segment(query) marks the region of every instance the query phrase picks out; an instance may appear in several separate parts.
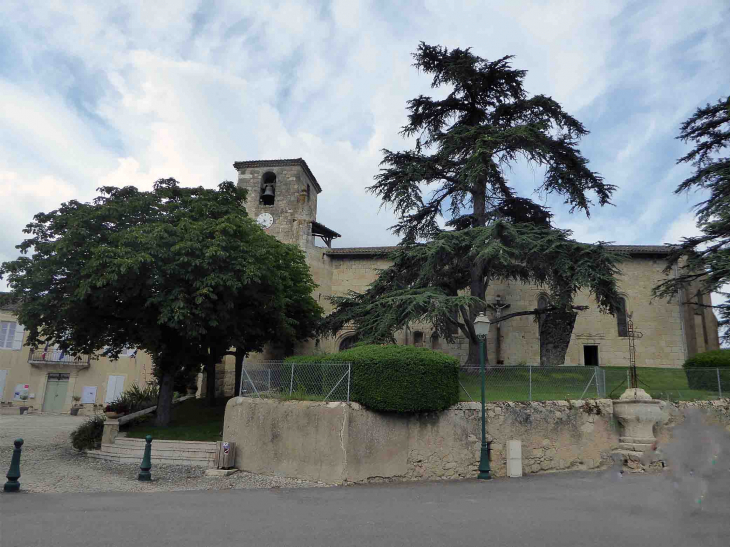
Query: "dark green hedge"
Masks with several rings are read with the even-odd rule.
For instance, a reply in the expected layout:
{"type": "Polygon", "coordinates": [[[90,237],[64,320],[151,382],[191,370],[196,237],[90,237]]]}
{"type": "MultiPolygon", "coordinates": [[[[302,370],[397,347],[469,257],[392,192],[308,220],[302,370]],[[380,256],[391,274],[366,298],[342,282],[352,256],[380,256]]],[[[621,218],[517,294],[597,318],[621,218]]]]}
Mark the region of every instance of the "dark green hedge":
{"type": "MultiPolygon", "coordinates": [[[[692,389],[718,391],[718,380],[717,369],[730,369],[730,350],[716,350],[696,354],[692,357],[686,360],[683,367],[687,376],[688,386],[692,389]]],[[[723,393],[730,389],[730,370],[721,370],[721,380],[723,393]]]]}
{"type": "Polygon", "coordinates": [[[105,418],[103,415],[94,415],[77,427],[70,435],[72,445],[76,450],[92,449],[96,448],[101,443],[105,418]]]}
{"type": "Polygon", "coordinates": [[[298,363],[325,363],[348,362],[352,363],[351,399],[372,410],[402,412],[425,412],[443,410],[451,406],[459,401],[459,361],[455,358],[429,349],[395,345],[362,345],[334,354],[289,357],[286,361],[298,363]]]}

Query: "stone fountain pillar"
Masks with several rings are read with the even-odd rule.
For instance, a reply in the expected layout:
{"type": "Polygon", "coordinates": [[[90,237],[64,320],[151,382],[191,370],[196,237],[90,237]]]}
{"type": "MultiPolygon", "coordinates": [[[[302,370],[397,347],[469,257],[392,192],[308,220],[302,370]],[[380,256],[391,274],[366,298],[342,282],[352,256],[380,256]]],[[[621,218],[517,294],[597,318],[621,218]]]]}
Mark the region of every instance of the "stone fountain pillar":
{"type": "Polygon", "coordinates": [[[613,405],[614,415],[621,425],[623,430],[619,440],[619,450],[615,453],[623,458],[624,463],[633,469],[640,469],[642,464],[647,465],[658,459],[654,452],[656,439],[653,433],[654,424],[665,422],[668,416],[660,400],[654,400],[641,388],[628,388],[613,405]]]}

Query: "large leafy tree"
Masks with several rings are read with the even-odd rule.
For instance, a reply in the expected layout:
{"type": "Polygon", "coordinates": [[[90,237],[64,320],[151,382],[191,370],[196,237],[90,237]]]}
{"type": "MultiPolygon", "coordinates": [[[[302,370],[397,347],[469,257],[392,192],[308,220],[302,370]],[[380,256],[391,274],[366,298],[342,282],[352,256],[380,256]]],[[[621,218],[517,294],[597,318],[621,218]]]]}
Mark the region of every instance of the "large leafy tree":
{"type": "MultiPolygon", "coordinates": [[[[681,290],[696,288],[705,294],[713,292],[722,293],[722,287],[730,282],[730,157],[723,155],[730,146],[730,95],[714,104],[700,108],[681,125],[678,139],[694,145],[692,150],[678,160],[677,164],[688,163],[694,167],[694,172],[676,188],[675,194],[697,190],[707,192],[707,199],[695,205],[697,222],[703,235],[683,238],[681,244],[673,247],[665,272],[669,275],[677,265],[678,275],[668,279],[654,288],[654,295],[661,297],[671,297],[681,290]]],[[[723,341],[730,343],[730,305],[724,303],[714,306],[720,314],[720,325],[724,328],[723,341]]]]}
{"type": "Polygon", "coordinates": [[[165,426],[169,421],[174,379],[180,370],[204,364],[210,375],[208,384],[214,386],[215,365],[233,345],[243,352],[259,350],[270,340],[292,341],[310,337],[322,310],[310,296],[314,286],[301,251],[264,233],[244,212],[245,193],[230,182],[223,182],[218,189],[183,188],[173,179],[157,180],[151,193],[132,188],[103,187],[93,203],[70,201],[51,213],[39,213],[24,231],[31,236],[18,246],[23,256],[2,265],[0,275],[7,276],[14,297],[20,300],[19,320],[29,329],[28,344],[55,343],[72,354],[92,354],[106,346],[106,354],[116,357],[125,346],[133,345],[151,354],[160,386],[157,423],[165,426]]]}
{"type": "Polygon", "coordinates": [[[429,321],[448,339],[459,331],[470,340],[469,362],[478,361],[478,341],[472,325],[477,313],[485,309],[485,293],[491,280],[513,280],[539,283],[550,287],[552,305],[543,311],[526,310],[518,314],[544,314],[540,330],[553,335],[541,337],[541,362],[562,365],[575,318],[572,302],[576,291],[584,287],[594,292],[603,311],[613,312],[617,295],[615,278],[619,257],[607,251],[604,245],[589,246],[570,240],[570,232],[553,228],[549,210],[518,194],[508,181],[507,171],[521,159],[545,172],[537,193],[561,195],[572,209],[589,213],[592,193],[600,205],[608,204],[614,188],[589,168],[576,143],[588,131],[551,98],[543,95],[528,96],[522,85],[527,71],[512,69],[510,56],[489,62],[466,49],[448,49],[421,43],[414,55],[416,68],[433,76],[432,87],[446,87],[448,92],[442,99],[422,95],[408,102],[408,122],[401,135],[416,138],[414,149],[402,152],[384,150],[383,168],[369,190],[382,198],[383,204],[392,207],[399,218],[393,232],[403,237],[392,264],[366,293],[333,299],[337,309],[325,322],[325,331],[334,332],[349,322],[354,323],[363,338],[387,338],[408,323],[429,321]],[[446,230],[438,224],[445,217],[446,230]]]}

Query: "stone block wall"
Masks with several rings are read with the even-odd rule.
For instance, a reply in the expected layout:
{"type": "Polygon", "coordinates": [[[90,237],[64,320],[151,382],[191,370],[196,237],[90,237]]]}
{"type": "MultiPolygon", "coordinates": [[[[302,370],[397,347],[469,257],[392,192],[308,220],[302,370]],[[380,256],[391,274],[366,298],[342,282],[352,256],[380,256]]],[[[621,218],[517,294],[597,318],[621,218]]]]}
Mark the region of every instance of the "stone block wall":
{"type": "MultiPolygon", "coordinates": [[[[430,480],[476,477],[480,448],[480,404],[461,403],[443,412],[420,414],[374,413],[356,404],[233,398],[226,407],[223,440],[237,442],[236,467],[247,471],[338,484],[403,480],[430,480]]],[[[612,400],[488,403],[487,435],[491,445],[491,468],[495,476],[506,476],[506,447],[509,440],[522,441],[523,474],[571,470],[600,469],[613,463],[612,454],[619,446],[619,427],[613,416],[612,400]]],[[[672,404],[662,403],[670,418],[655,429],[660,443],[670,441],[672,428],[682,421],[682,411],[692,408],[702,410],[710,422],[720,425],[730,434],[730,398],[720,401],[672,404]]]]}
{"type": "MultiPolygon", "coordinates": [[[[636,341],[637,366],[678,367],[684,362],[687,351],[686,334],[695,339],[695,315],[690,315],[692,323],[684,326],[679,301],[652,300],[651,289],[666,276],[663,272],[665,260],[650,255],[645,257],[632,257],[620,265],[623,273],[619,280],[619,287],[626,300],[627,311],[633,314],[634,327],[644,335],[636,341]]],[[[599,364],[606,366],[629,366],[628,338],[619,336],[616,317],[600,313],[593,298],[585,292],[579,292],[574,304],[590,306],[588,310],[579,313],[566,356],[565,365],[585,365],[584,345],[598,346],[599,364]]],[[[528,364],[539,364],[539,344],[538,327],[533,316],[523,316],[510,319],[490,329],[487,347],[491,365],[503,360],[505,365],[528,364]]],[[[346,256],[330,255],[332,272],[331,291],[332,295],[345,295],[349,289],[361,293],[377,278],[378,270],[386,268],[390,261],[378,256],[346,256]]],[[[499,294],[502,302],[511,305],[503,314],[537,308],[538,297],[545,291],[541,287],[516,283],[491,283],[485,299],[493,303],[499,294]]],[[[409,329],[395,334],[399,344],[413,344],[413,332],[422,331],[425,347],[431,347],[433,329],[428,325],[411,324],[409,329]]],[[[464,364],[468,355],[468,340],[460,334],[451,345],[439,339],[439,350],[455,356],[464,364]]],[[[335,340],[327,341],[327,351],[337,351],[340,340],[349,334],[343,331],[335,340]]],[[[708,347],[713,346],[718,342],[708,341],[708,347]]],[[[713,322],[708,321],[710,330],[713,322]]]]}

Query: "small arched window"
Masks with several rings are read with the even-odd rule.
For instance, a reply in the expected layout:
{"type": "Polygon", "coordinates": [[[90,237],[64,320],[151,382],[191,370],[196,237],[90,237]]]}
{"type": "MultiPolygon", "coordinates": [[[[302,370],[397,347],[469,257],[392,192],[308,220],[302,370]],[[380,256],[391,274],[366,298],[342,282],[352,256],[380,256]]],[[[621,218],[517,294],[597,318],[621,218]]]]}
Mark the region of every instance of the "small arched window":
{"type": "Polygon", "coordinates": [[[306,186],[306,201],[309,202],[310,200],[310,186],[308,183],[306,186]]]}
{"type": "Polygon", "coordinates": [[[344,351],[352,347],[356,342],[356,337],[355,335],[351,335],[346,337],[342,340],[341,341],[339,345],[339,351],[344,351]]]}
{"type": "Polygon", "coordinates": [[[628,337],[627,313],[626,302],[625,298],[619,297],[617,304],[616,315],[618,335],[620,337],[628,337]]]}
{"type": "Polygon", "coordinates": [[[439,336],[437,332],[433,332],[431,336],[431,349],[435,350],[440,349],[440,340],[439,336]]]}
{"type": "Polygon", "coordinates": [[[273,205],[275,200],[276,186],[276,174],[270,171],[263,174],[261,182],[260,197],[260,203],[264,205],[273,205]]]}

